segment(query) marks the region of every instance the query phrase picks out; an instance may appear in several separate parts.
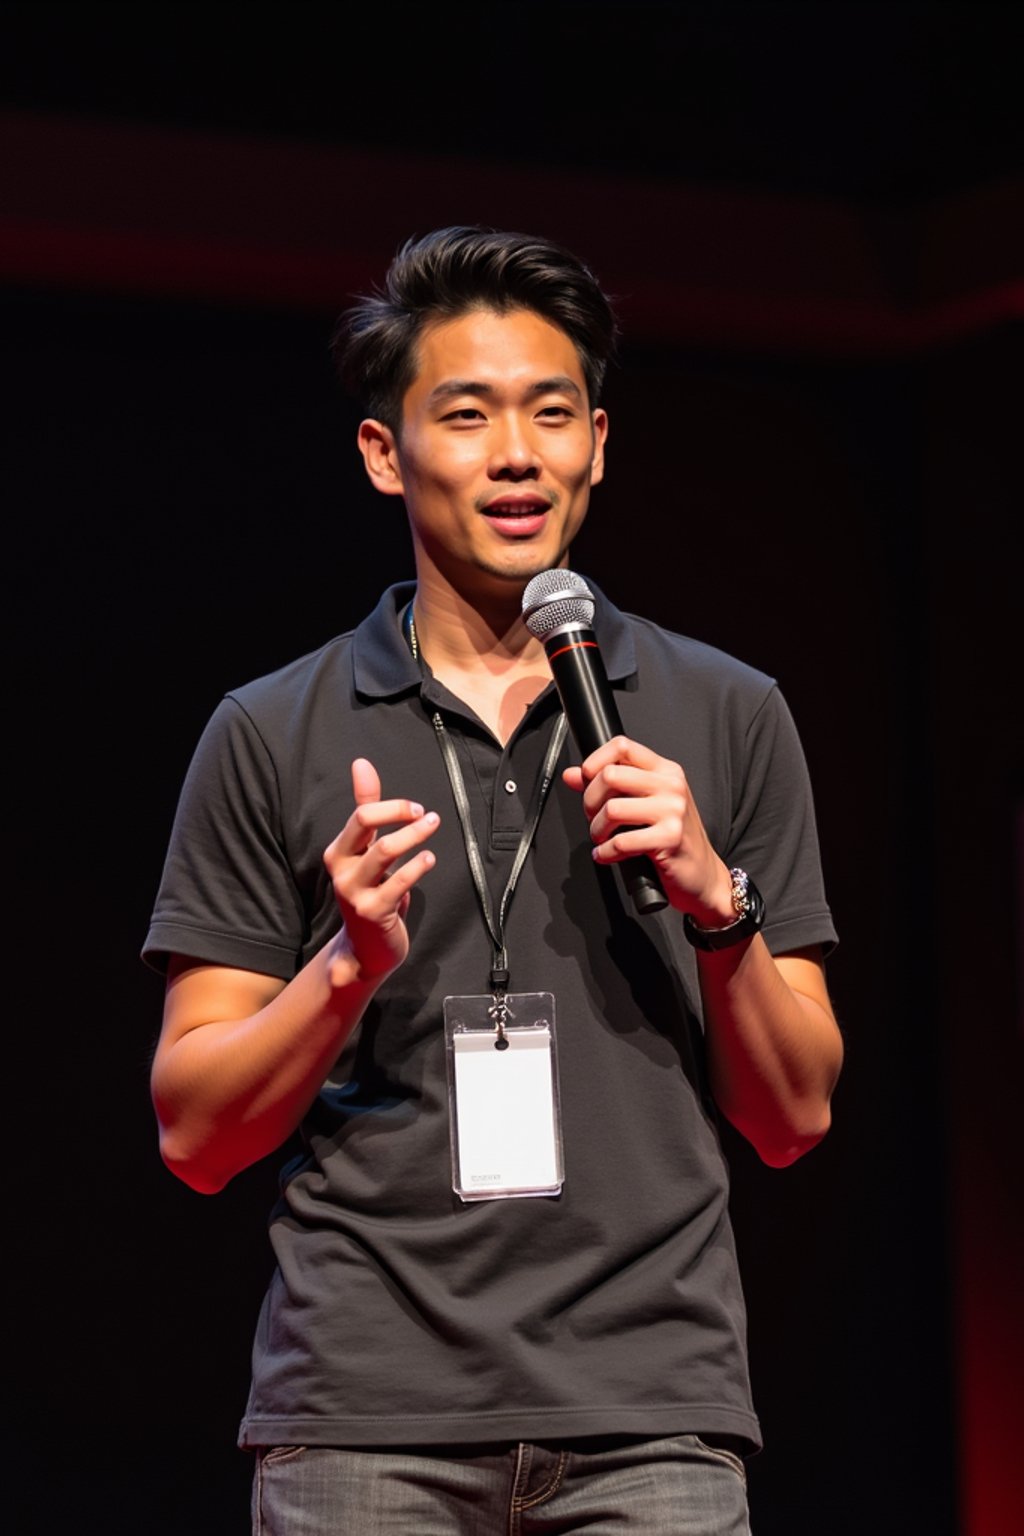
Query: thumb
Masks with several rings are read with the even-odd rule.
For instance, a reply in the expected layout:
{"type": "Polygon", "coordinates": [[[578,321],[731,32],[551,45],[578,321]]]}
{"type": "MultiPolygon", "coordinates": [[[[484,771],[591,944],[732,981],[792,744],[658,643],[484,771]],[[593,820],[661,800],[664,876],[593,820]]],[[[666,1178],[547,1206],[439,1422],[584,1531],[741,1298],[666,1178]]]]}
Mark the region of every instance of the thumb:
{"type": "Polygon", "coordinates": [[[366,758],[357,758],[352,762],[351,769],[353,792],[357,806],[381,800],[381,787],[379,775],[373,765],[366,758]]]}

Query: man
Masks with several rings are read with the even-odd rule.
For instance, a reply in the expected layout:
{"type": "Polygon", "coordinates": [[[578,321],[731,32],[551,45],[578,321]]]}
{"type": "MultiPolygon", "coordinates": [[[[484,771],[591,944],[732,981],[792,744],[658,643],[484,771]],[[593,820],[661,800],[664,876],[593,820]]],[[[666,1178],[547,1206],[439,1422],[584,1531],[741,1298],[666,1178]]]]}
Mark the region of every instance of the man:
{"type": "Polygon", "coordinates": [[[186,781],[145,954],[169,973],[152,1086],[166,1163],[193,1188],[210,1193],[300,1129],[304,1150],[286,1170],[270,1229],[278,1263],[259,1322],[242,1443],[257,1451],[253,1528],[270,1533],[539,1531],[736,1533],[748,1529],[742,1456],[760,1444],[747,1381],[743,1313],[715,1115],[721,1110],[774,1166],[793,1161],[823,1136],[842,1053],[820,958],[835,937],[821,887],[810,794],[796,734],[773,680],[713,650],[617,612],[598,592],[595,625],[624,733],[575,764],[543,645],[521,621],[523,590],[536,574],[564,566],[603,468],[608,422],[598,398],[616,324],[588,268],[555,244],[523,235],[455,227],[408,244],[390,267],[385,290],[345,316],[336,343],[343,370],[370,405],[357,437],[371,483],[406,503],[417,583],[390,589],[357,631],[226,697],[205,731],[186,781]],[[654,862],[669,906],[647,917],[632,911],[614,866],[636,854],[654,862]],[[504,1118],[512,1125],[503,1155],[541,1173],[497,1174],[463,1140],[472,1121],[486,1138],[504,1118]],[[524,1101],[501,1064],[528,1068],[524,1101]]]}

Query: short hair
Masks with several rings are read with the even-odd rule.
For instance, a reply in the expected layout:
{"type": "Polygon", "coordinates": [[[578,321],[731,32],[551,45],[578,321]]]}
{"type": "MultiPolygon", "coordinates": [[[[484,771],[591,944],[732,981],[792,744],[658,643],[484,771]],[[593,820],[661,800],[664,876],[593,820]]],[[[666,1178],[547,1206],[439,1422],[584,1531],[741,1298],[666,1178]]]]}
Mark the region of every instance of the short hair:
{"type": "Polygon", "coordinates": [[[477,226],[450,226],[404,242],[390,265],[383,284],[341,314],[330,344],[343,384],[374,416],[399,433],[404,395],[416,376],[416,345],[425,327],[434,320],[454,319],[475,309],[490,309],[500,314],[529,309],[564,331],[574,344],[583,371],[591,408],[598,403],[607,365],[616,352],[617,324],[611,302],[588,267],[567,249],[545,238],[477,226]]]}

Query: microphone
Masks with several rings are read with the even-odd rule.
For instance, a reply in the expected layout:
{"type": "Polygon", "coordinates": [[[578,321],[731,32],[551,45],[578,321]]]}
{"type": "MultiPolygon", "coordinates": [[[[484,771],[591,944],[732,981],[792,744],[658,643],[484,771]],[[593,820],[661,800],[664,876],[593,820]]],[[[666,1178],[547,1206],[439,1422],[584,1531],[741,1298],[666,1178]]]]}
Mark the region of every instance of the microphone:
{"type": "MultiPolygon", "coordinates": [[[[540,572],[528,583],[522,598],[523,619],[529,630],[543,642],[562,706],[577,746],[584,758],[624,731],[592,626],[595,606],[593,594],[580,575],[560,568],[540,572]]],[[[668,903],[653,863],[643,855],[620,861],[619,867],[638,915],[647,915],[664,908],[668,903]]]]}

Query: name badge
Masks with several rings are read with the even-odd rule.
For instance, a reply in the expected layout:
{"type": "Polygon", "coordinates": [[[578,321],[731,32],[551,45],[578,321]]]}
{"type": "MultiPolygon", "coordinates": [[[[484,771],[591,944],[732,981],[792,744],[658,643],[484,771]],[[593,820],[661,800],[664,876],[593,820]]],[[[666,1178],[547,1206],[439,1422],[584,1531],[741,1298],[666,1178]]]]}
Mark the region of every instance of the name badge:
{"type": "Polygon", "coordinates": [[[453,1189],[463,1201],[558,1195],[563,1185],[563,1154],[556,1057],[554,997],[549,993],[506,994],[497,1005],[493,995],[445,997],[444,1008],[453,1189]]]}

